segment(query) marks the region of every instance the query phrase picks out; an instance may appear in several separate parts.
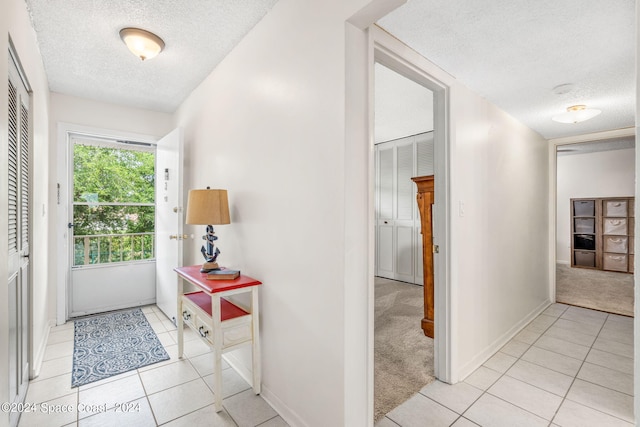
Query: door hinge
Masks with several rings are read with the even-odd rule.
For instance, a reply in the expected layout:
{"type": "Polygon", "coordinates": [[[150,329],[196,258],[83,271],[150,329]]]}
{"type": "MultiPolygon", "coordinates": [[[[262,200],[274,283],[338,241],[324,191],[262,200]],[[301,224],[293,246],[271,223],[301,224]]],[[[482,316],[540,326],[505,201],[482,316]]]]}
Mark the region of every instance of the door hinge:
{"type": "Polygon", "coordinates": [[[439,253],[439,246],[434,244],[433,246],[432,244],[432,249],[433,253],[439,253]]]}

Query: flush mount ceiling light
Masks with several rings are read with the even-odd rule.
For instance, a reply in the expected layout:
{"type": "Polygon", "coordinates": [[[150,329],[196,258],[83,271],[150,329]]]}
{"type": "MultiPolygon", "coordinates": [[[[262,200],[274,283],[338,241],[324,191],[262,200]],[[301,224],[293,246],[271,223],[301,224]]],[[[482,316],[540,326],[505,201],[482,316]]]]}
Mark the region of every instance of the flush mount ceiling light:
{"type": "Polygon", "coordinates": [[[128,48],[133,53],[143,61],[154,57],[160,53],[164,49],[165,45],[164,41],[156,35],[148,31],[136,28],[123,28],[119,33],[121,38],[128,48]]]}
{"type": "Polygon", "coordinates": [[[573,123],[573,124],[585,121],[590,119],[600,114],[602,112],[597,109],[587,108],[586,105],[575,105],[567,108],[567,111],[553,117],[552,120],[557,122],[564,123],[573,123]]]}

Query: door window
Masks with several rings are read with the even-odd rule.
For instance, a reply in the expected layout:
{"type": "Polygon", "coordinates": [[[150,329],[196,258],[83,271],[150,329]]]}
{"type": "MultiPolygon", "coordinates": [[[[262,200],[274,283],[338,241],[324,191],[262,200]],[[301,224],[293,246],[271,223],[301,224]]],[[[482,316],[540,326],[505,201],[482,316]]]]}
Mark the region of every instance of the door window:
{"type": "Polygon", "coordinates": [[[100,264],[155,260],[155,151],[150,144],[125,143],[72,137],[73,147],[73,267],[100,264]]]}

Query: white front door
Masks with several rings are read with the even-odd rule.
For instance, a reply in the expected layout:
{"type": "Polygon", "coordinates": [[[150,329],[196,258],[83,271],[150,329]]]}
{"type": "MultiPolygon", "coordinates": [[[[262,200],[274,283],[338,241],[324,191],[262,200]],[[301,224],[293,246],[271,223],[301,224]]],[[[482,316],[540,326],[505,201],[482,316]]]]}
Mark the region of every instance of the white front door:
{"type": "Polygon", "coordinates": [[[183,216],[183,184],[182,167],[183,145],[182,128],[174,130],[159,141],[157,145],[156,164],[156,295],[156,305],[175,323],[177,306],[177,276],[173,269],[182,265],[183,216]]]}
{"type": "Polygon", "coordinates": [[[74,133],[69,135],[71,175],[70,184],[70,256],[69,317],[75,317],[95,313],[155,303],[155,184],[155,146],[147,142],[118,140],[114,138],[74,133]]]}

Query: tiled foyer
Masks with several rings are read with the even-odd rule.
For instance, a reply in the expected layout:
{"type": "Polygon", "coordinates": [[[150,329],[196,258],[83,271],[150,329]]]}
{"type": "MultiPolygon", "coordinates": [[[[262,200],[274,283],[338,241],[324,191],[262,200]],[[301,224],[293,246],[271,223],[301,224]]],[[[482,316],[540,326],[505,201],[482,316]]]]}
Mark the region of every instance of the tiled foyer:
{"type": "MultiPolygon", "coordinates": [[[[376,427],[501,426],[545,426],[580,427],[633,426],[633,319],[554,303],[465,381],[452,386],[435,382],[388,414],[376,427]]],[[[49,402],[53,404],[103,403],[138,402],[140,410],[126,414],[109,411],[100,414],[82,413],[50,414],[24,413],[19,426],[105,426],[124,425],[147,426],[245,426],[282,427],[287,425],[261,397],[253,395],[249,385],[226,365],[223,373],[225,396],[223,412],[216,414],[212,407],[210,350],[195,337],[186,331],[185,359],[178,362],[174,326],[154,307],[145,307],[144,313],[173,359],[78,388],[71,389],[71,357],[73,350],[73,322],[52,329],[41,373],[30,385],[27,402],[49,402]]]]}
{"type": "Polygon", "coordinates": [[[185,357],[181,360],[177,358],[177,337],[176,328],[156,306],[143,307],[144,314],[172,359],[72,389],[71,378],[73,346],[73,321],[51,329],[40,376],[31,382],[25,402],[55,405],[70,405],[77,410],[71,412],[51,413],[47,414],[42,411],[23,413],[18,427],[77,427],[99,427],[116,426],[155,427],[160,425],[170,427],[286,427],[287,425],[261,396],[256,396],[248,384],[228,365],[223,361],[223,412],[215,413],[213,406],[213,359],[210,349],[189,329],[185,330],[185,357]],[[116,412],[115,405],[132,401],[129,412],[116,412]],[[107,412],[85,410],[92,405],[106,405],[107,412]],[[76,408],[84,408],[79,413],[76,408]]]}
{"type": "Polygon", "coordinates": [[[489,427],[510,427],[545,426],[582,427],[633,426],[633,318],[554,303],[484,364],[462,382],[452,386],[437,381],[428,385],[412,398],[389,413],[375,427],[438,427],[443,426],[466,427],[478,426],[489,427]]]}

